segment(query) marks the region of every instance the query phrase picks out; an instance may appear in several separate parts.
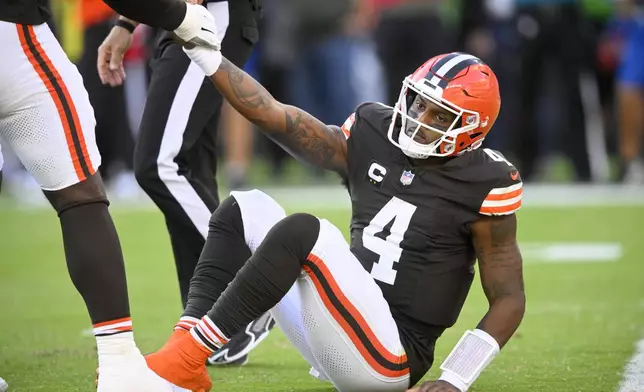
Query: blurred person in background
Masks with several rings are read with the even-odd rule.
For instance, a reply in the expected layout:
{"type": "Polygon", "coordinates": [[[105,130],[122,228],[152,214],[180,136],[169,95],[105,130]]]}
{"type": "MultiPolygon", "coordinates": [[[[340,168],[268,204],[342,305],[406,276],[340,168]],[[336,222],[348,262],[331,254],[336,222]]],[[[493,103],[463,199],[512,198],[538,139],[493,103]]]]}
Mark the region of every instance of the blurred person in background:
{"type": "MultiPolygon", "coordinates": [[[[164,214],[176,264],[182,305],[186,305],[189,284],[207,235],[209,217],[219,204],[218,186],[216,180],[216,138],[223,99],[217,90],[183,51],[181,44],[169,33],[164,31],[159,35],[151,67],[151,77],[147,99],[140,126],[134,154],[134,171],[138,183],[164,214]]],[[[194,0],[190,3],[202,4],[217,20],[217,35],[222,41],[222,49],[234,63],[243,66],[258,39],[257,20],[261,11],[258,0],[208,0],[203,2],[194,0]]],[[[138,23],[121,16],[99,49],[98,66],[102,82],[115,87],[124,82],[123,57],[132,42],[132,34],[138,23]]],[[[246,364],[248,352],[266,336],[274,324],[271,317],[260,317],[210,358],[210,364],[246,364]]]]}
{"type": "MultiPolygon", "coordinates": [[[[283,0],[285,11],[291,16],[292,28],[291,32],[296,55],[289,77],[289,92],[291,102],[297,102],[303,109],[327,123],[341,123],[355,108],[360,102],[372,100],[379,101],[384,99],[385,92],[382,87],[384,78],[374,43],[371,36],[377,20],[375,2],[371,0],[328,0],[323,2],[316,0],[283,0]]],[[[324,176],[324,171],[314,167],[314,173],[318,176],[324,176]]]]}
{"type": "MultiPolygon", "coordinates": [[[[223,130],[225,158],[225,176],[229,190],[240,190],[246,188],[247,184],[247,174],[253,155],[254,129],[253,124],[243,117],[225,101],[223,103],[221,121],[218,128],[223,130]]],[[[259,45],[256,45],[251,56],[243,68],[250,74],[257,75],[258,51],[259,45]]]]}
{"type": "Polygon", "coordinates": [[[619,148],[621,160],[620,179],[627,183],[644,183],[644,164],[642,160],[641,153],[644,118],[644,10],[642,1],[632,0],[619,0],[616,24],[620,25],[623,38],[623,44],[621,54],[621,59],[617,76],[618,108],[620,131],[620,139],[619,148]]]}
{"type": "Polygon", "coordinates": [[[584,106],[581,82],[584,73],[591,72],[591,60],[588,36],[592,33],[592,25],[585,13],[579,0],[515,0],[517,16],[516,22],[519,38],[520,70],[520,107],[519,114],[521,131],[516,132],[515,148],[523,178],[528,181],[534,179],[539,156],[544,155],[540,148],[547,133],[539,103],[543,92],[543,86],[553,77],[558,77],[557,96],[562,98],[560,104],[566,109],[557,113],[563,116],[563,120],[553,122],[558,126],[556,134],[561,141],[563,150],[570,158],[574,167],[577,181],[591,181],[591,167],[589,159],[585,118],[585,108],[590,114],[592,108],[584,106]],[[546,73],[548,61],[552,64],[552,72],[546,73]]]}
{"type": "Polygon", "coordinates": [[[341,123],[355,108],[361,102],[368,100],[381,100],[385,98],[383,89],[379,88],[384,78],[371,36],[376,20],[374,0],[329,0],[322,2],[315,0],[283,0],[292,16],[294,23],[292,34],[295,40],[295,63],[289,80],[291,100],[296,102],[306,111],[328,123],[341,123]]]}
{"type": "Polygon", "coordinates": [[[458,47],[466,52],[474,54],[486,62],[494,69],[499,81],[501,94],[504,98],[503,108],[495,125],[495,132],[489,135],[484,142],[484,146],[500,150],[509,150],[511,146],[510,137],[515,129],[519,104],[518,73],[519,69],[518,38],[515,25],[515,5],[513,0],[465,0],[460,3],[459,16],[458,47]]]}
{"type": "Polygon", "coordinates": [[[252,159],[253,149],[254,132],[253,125],[228,104],[225,101],[222,108],[221,124],[220,129],[224,131],[225,147],[225,172],[228,190],[237,190],[244,189],[247,185],[247,173],[252,159]]]}
{"type": "MultiPolygon", "coordinates": [[[[607,57],[605,51],[606,47],[604,38],[607,32],[610,32],[615,9],[614,2],[607,2],[604,0],[585,0],[583,3],[587,14],[593,26],[593,39],[591,43],[594,58],[592,59],[592,63],[595,67],[599,96],[602,114],[601,115],[605,129],[606,148],[610,154],[616,154],[618,149],[617,144],[618,128],[615,110],[616,96],[616,74],[619,57],[611,53],[607,57]]],[[[593,159],[591,155],[591,163],[593,159]]]]}
{"type": "Polygon", "coordinates": [[[371,0],[379,16],[379,20],[374,35],[377,46],[378,54],[383,66],[386,77],[387,95],[386,102],[396,102],[401,88],[401,82],[405,77],[413,72],[416,65],[438,54],[456,50],[456,37],[445,16],[445,7],[449,4],[443,0],[371,0]]]}
{"type": "MultiPolygon", "coordinates": [[[[251,70],[254,74],[278,100],[291,103],[292,99],[289,93],[289,85],[288,78],[298,56],[298,49],[296,45],[295,29],[296,23],[290,4],[281,0],[264,0],[263,5],[263,12],[264,16],[260,21],[259,26],[260,34],[263,38],[255,48],[250,60],[251,70]]],[[[291,157],[279,146],[260,132],[254,134],[258,147],[258,151],[268,159],[270,166],[270,173],[273,179],[283,179],[287,164],[291,161],[291,157]]]]}
{"type": "MultiPolygon", "coordinates": [[[[261,23],[263,39],[256,53],[256,67],[250,72],[265,84],[272,94],[285,102],[297,102],[309,112],[330,122],[341,122],[363,100],[384,100],[383,74],[372,37],[377,20],[375,2],[371,0],[333,0],[322,2],[315,0],[269,0],[264,3],[266,16],[261,23]]],[[[274,176],[280,177],[291,157],[260,133],[258,138],[271,163],[274,176]]],[[[315,174],[324,175],[323,171],[313,168],[315,174]]]]}
{"type": "Polygon", "coordinates": [[[134,141],[132,132],[130,128],[123,85],[112,87],[103,84],[100,79],[96,67],[98,56],[98,48],[105,37],[111,31],[116,13],[101,0],[82,0],[77,3],[79,20],[83,30],[83,48],[82,55],[77,64],[79,71],[83,77],[83,81],[96,116],[96,133],[97,145],[103,159],[99,171],[110,189],[122,196],[135,193],[138,188],[134,180],[132,159],[134,150],[134,141]]]}
{"type": "Polygon", "coordinates": [[[135,140],[138,139],[138,132],[147,97],[147,91],[149,83],[150,73],[149,67],[150,59],[153,48],[149,42],[153,40],[154,29],[146,25],[142,25],[134,31],[132,38],[132,44],[124,57],[124,69],[127,75],[127,79],[123,82],[125,98],[127,103],[127,111],[130,128],[135,140]]]}

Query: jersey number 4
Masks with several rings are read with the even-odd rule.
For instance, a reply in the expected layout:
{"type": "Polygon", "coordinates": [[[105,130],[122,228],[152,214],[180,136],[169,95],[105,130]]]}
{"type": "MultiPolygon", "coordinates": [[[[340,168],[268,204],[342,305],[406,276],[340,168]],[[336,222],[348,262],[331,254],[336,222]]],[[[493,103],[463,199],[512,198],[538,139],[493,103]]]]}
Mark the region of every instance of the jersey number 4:
{"type": "Polygon", "coordinates": [[[400,244],[408,228],[413,215],[417,207],[407,202],[394,196],[374,217],[363,231],[363,246],[379,256],[378,262],[374,263],[371,273],[373,278],[388,284],[393,285],[395,281],[397,271],[393,269],[394,263],[399,262],[402,252],[400,244]]]}

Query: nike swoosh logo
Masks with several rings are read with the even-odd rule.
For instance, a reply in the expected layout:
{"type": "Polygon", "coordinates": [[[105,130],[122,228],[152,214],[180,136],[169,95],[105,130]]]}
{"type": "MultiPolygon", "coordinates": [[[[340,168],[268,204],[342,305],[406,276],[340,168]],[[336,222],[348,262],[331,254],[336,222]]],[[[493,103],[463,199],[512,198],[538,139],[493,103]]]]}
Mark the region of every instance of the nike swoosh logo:
{"type": "Polygon", "coordinates": [[[203,31],[210,32],[208,33],[214,34],[214,32],[210,30],[203,27],[201,27],[201,30],[203,31]]]}

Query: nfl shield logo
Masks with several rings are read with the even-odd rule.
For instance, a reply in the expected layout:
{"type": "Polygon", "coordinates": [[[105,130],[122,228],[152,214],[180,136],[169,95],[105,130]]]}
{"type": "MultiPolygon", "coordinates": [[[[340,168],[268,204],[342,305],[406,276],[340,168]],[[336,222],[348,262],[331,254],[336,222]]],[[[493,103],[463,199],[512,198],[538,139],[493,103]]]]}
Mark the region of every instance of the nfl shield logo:
{"type": "Polygon", "coordinates": [[[411,184],[415,175],[410,171],[404,170],[400,179],[401,183],[405,186],[407,186],[411,184]]]}

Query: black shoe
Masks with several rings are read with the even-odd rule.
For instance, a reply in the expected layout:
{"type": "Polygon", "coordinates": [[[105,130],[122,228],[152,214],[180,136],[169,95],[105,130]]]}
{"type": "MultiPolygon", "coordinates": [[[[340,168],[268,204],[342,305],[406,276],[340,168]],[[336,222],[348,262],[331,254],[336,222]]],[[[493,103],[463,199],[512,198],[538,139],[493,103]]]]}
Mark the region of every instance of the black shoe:
{"type": "Polygon", "coordinates": [[[233,366],[244,366],[248,361],[248,354],[264,340],[268,335],[270,331],[274,326],[275,322],[269,312],[268,312],[249,324],[244,331],[237,334],[225,345],[215,352],[208,358],[207,363],[214,366],[226,365],[233,366]]]}

